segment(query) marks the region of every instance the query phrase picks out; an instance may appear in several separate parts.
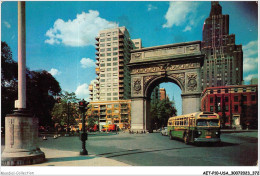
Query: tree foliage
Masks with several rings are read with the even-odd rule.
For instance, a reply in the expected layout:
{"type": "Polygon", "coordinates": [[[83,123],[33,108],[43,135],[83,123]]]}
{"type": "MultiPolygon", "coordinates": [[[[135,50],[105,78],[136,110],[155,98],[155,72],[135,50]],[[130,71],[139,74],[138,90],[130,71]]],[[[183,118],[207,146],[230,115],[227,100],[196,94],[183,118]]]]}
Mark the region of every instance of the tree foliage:
{"type": "Polygon", "coordinates": [[[167,98],[163,100],[158,100],[158,103],[156,104],[152,104],[151,107],[152,126],[153,129],[159,128],[163,126],[167,126],[167,124],[169,117],[175,116],[177,115],[177,111],[175,107],[174,106],[174,102],[168,100],[170,99],[167,98]]]}
{"type": "Polygon", "coordinates": [[[12,53],[9,46],[4,42],[1,42],[1,123],[3,127],[6,114],[10,114],[14,108],[14,103],[16,99],[17,101],[18,95],[18,64],[14,61],[12,59],[12,53]]]}
{"type": "Polygon", "coordinates": [[[60,95],[60,99],[59,102],[56,102],[51,112],[53,121],[61,126],[67,125],[68,121],[68,114],[69,116],[69,125],[72,125],[76,123],[76,118],[79,118],[79,112],[76,107],[76,103],[77,104],[79,100],[76,96],[74,92],[70,93],[66,91],[60,95]],[[70,105],[67,103],[70,102],[70,105]]]}
{"type": "MultiPolygon", "coordinates": [[[[26,83],[27,107],[39,120],[40,125],[52,125],[51,118],[51,109],[53,108],[55,101],[55,96],[59,94],[61,90],[59,83],[57,81],[51,74],[44,70],[38,71],[31,71],[28,69],[26,69],[26,83]]],[[[1,90],[2,88],[1,97],[1,118],[3,126],[6,114],[12,113],[14,109],[14,103],[18,98],[18,66],[17,62],[13,61],[12,57],[12,53],[9,47],[5,42],[1,42],[2,47],[1,50],[1,63],[2,61],[1,70],[1,90]]]]}

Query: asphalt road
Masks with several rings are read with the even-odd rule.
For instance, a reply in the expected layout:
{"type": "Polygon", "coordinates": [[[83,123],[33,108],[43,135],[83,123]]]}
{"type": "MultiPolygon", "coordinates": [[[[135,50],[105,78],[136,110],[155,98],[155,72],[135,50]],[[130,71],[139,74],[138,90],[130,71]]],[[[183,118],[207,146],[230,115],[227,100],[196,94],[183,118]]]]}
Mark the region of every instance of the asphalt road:
{"type": "MultiPolygon", "coordinates": [[[[222,142],[220,145],[187,145],[182,142],[184,141],[174,140],[170,140],[168,136],[163,136],[159,133],[141,134],[132,134],[126,133],[114,134],[107,134],[103,133],[99,134],[90,134],[87,142],[86,143],[86,147],[89,153],[123,162],[135,166],[254,166],[257,164],[258,156],[258,143],[257,132],[252,132],[248,135],[243,134],[222,134],[221,138],[222,142]]],[[[40,140],[40,147],[47,148],[71,151],[81,151],[81,142],[77,136],[72,136],[68,137],[61,137],[54,139],[49,136],[47,141],[40,140]]]]}

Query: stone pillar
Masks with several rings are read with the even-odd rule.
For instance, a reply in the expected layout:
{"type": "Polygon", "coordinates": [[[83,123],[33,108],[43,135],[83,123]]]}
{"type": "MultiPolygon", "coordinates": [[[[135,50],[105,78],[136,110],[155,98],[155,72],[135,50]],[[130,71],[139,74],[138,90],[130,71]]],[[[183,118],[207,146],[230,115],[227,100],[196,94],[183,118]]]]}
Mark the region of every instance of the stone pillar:
{"type": "Polygon", "coordinates": [[[7,166],[28,165],[39,163],[45,161],[45,155],[40,149],[38,145],[38,118],[34,117],[26,108],[26,78],[25,39],[25,1],[19,1],[18,4],[18,101],[16,101],[16,109],[13,114],[7,114],[5,122],[5,148],[2,154],[1,160],[3,166],[7,166]]]}
{"type": "Polygon", "coordinates": [[[145,105],[144,98],[133,98],[131,101],[131,130],[137,131],[144,130],[145,130],[145,112],[146,110],[145,105]]]}
{"type": "Polygon", "coordinates": [[[180,95],[182,96],[182,114],[187,114],[200,111],[201,102],[200,101],[200,93],[194,93],[190,94],[184,94],[180,95]]]}

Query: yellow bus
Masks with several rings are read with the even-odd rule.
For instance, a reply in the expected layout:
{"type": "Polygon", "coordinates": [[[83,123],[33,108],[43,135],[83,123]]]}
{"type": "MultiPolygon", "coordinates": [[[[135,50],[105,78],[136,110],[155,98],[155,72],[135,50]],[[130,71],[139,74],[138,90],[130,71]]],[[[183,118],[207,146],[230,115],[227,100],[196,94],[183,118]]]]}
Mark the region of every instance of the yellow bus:
{"type": "Polygon", "coordinates": [[[175,138],[179,138],[183,139],[186,144],[198,142],[220,142],[220,121],[219,116],[217,113],[209,112],[194,112],[196,113],[191,113],[189,114],[172,117],[168,119],[168,123],[167,128],[168,134],[171,140],[175,138]]]}

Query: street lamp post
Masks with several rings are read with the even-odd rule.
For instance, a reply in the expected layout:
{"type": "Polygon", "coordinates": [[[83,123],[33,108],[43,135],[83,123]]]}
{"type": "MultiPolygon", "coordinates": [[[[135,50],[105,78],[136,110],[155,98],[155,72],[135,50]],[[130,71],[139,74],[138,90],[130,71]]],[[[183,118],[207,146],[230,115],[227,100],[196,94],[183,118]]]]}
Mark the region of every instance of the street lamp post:
{"type": "Polygon", "coordinates": [[[86,102],[83,98],[83,100],[79,102],[79,108],[82,114],[82,131],[80,135],[80,138],[82,142],[82,150],[80,151],[80,155],[88,155],[88,151],[86,150],[85,141],[87,140],[88,136],[88,135],[85,130],[85,112],[86,112],[88,108],[87,107],[89,103],[90,102],[86,102]]]}

